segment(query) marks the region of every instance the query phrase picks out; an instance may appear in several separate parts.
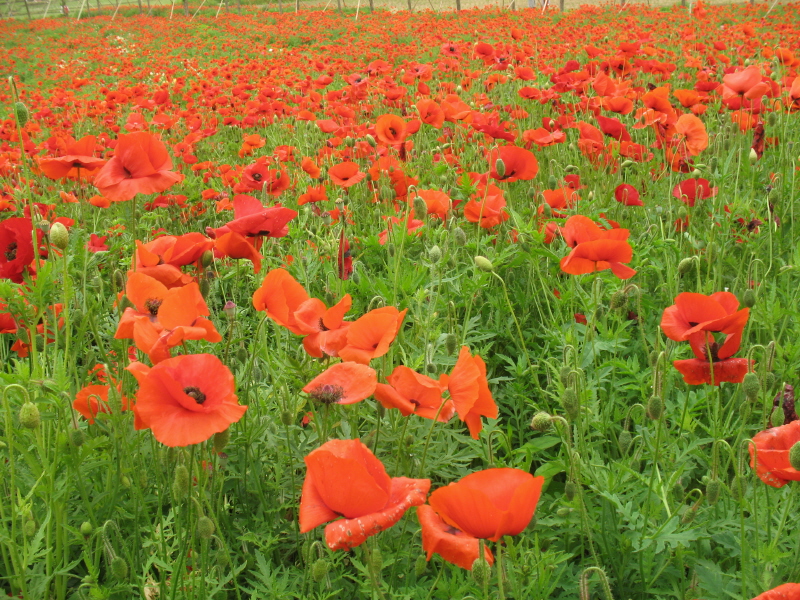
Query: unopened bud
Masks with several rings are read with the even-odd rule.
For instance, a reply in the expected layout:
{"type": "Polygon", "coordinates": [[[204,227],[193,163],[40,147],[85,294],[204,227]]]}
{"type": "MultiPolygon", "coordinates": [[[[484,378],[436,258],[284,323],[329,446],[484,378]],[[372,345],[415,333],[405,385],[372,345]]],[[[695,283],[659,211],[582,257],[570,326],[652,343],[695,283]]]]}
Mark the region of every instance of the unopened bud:
{"type": "Polygon", "coordinates": [[[678,273],[682,276],[689,272],[693,268],[694,262],[694,258],[688,257],[690,258],[685,258],[680,261],[678,265],[678,273]]]}
{"type": "Polygon", "coordinates": [[[664,407],[662,398],[659,396],[654,394],[649,400],[647,406],[647,416],[653,420],[659,420],[663,414],[664,407]]]}
{"type": "Polygon", "coordinates": [[[752,308],[755,304],[757,299],[754,289],[746,289],[742,297],[742,304],[748,308],[752,308]]]}
{"type": "Polygon", "coordinates": [[[742,384],[743,391],[747,399],[751,402],[756,401],[761,390],[760,380],[756,374],[752,372],[748,372],[744,377],[742,384]]]}
{"type": "Polygon", "coordinates": [[[93,526],[90,522],[86,521],[81,524],[80,529],[80,533],[85,539],[91,536],[94,530],[93,526]]]}
{"type": "Polygon", "coordinates": [[[23,532],[26,537],[32,537],[35,535],[37,528],[35,520],[31,519],[27,520],[23,523],[23,532]]]}
{"type": "Polygon", "coordinates": [[[423,198],[419,196],[415,196],[413,202],[413,209],[414,217],[420,220],[424,220],[427,215],[427,206],[423,198]]]}
{"type": "Polygon", "coordinates": [[[706,488],[706,497],[708,502],[712,505],[716,504],[720,497],[722,488],[722,482],[715,478],[707,482],[706,488]]]}
{"type": "Polygon", "coordinates": [[[417,579],[421,577],[427,569],[427,562],[426,558],[424,554],[419,554],[415,562],[414,568],[414,572],[417,579]]]}
{"type": "Polygon", "coordinates": [[[76,428],[75,429],[71,429],[70,434],[70,441],[73,446],[78,447],[82,446],[85,440],[85,436],[82,429],[76,428]]]}
{"type": "Polygon", "coordinates": [[[209,517],[205,516],[200,516],[197,522],[197,533],[201,539],[209,540],[214,534],[215,530],[215,526],[213,522],[209,517]]]}
{"type": "Polygon", "coordinates": [[[227,301],[223,309],[224,313],[228,319],[233,319],[236,314],[236,304],[231,301],[227,301]]]}
{"type": "Polygon", "coordinates": [[[554,175],[550,175],[548,179],[548,186],[550,189],[554,189],[558,187],[558,180],[554,175]]]}
{"type": "Polygon", "coordinates": [[[382,554],[379,548],[376,546],[371,549],[369,553],[368,565],[373,574],[377,575],[381,572],[383,565],[383,561],[382,554]]]}
{"type": "Polygon", "coordinates": [[[542,212],[545,218],[551,218],[553,213],[552,208],[550,205],[545,202],[542,206],[542,212]]]}
{"type": "Polygon", "coordinates": [[[467,241],[466,234],[463,229],[457,226],[452,231],[453,239],[455,243],[459,246],[463,247],[467,241]]]}
{"type": "Polygon", "coordinates": [[[432,264],[436,264],[440,261],[442,257],[442,253],[441,248],[437,245],[435,245],[428,250],[428,256],[429,260],[432,264]]]}
{"type": "Polygon", "coordinates": [[[230,427],[221,432],[216,433],[213,437],[213,448],[215,453],[218,454],[222,452],[228,444],[231,436],[230,431],[230,427]]]}
{"type": "Polygon", "coordinates": [[[118,291],[125,289],[125,278],[122,272],[118,269],[113,272],[113,280],[115,288],[118,291]]]}
{"type": "Polygon", "coordinates": [[[479,255],[474,257],[474,262],[477,267],[481,270],[485,272],[491,272],[495,270],[492,263],[488,258],[479,255]]]}
{"type": "Polygon", "coordinates": [[[200,282],[199,288],[202,296],[205,300],[207,298],[210,292],[210,282],[207,278],[203,278],[200,282]]]}
{"type": "Polygon", "coordinates": [[[209,267],[212,263],[214,258],[214,254],[211,250],[207,250],[202,253],[200,260],[200,264],[204,269],[209,267]]]}
{"type": "Polygon", "coordinates": [[[110,562],[109,569],[114,578],[121,581],[127,580],[129,571],[127,562],[120,556],[115,556],[110,562]]]}
{"type": "Polygon", "coordinates": [[[457,347],[457,339],[455,333],[448,333],[445,338],[445,348],[448,355],[453,355],[457,347]]]}
{"type": "Polygon", "coordinates": [[[580,404],[577,392],[572,386],[565,389],[561,399],[563,407],[569,419],[574,421],[579,416],[580,410],[580,404]]]}
{"type": "Polygon", "coordinates": [[[285,410],[281,412],[280,420],[282,424],[287,427],[293,423],[294,417],[293,413],[289,410],[285,410]]]}
{"type": "Polygon", "coordinates": [[[190,479],[188,468],[184,465],[181,464],[176,467],[172,487],[173,498],[178,504],[189,495],[190,479]]]}
{"type": "Polygon", "coordinates": [[[551,426],[551,416],[547,413],[542,411],[537,413],[533,418],[531,422],[531,428],[536,431],[543,432],[548,431],[551,426]]]}
{"type": "Polygon", "coordinates": [[[491,576],[491,567],[485,557],[479,556],[473,563],[471,569],[473,578],[477,585],[482,588],[487,584],[491,576]]]}
{"type": "Polygon", "coordinates": [[[329,564],[324,558],[318,558],[313,564],[311,570],[311,575],[315,582],[320,583],[324,580],[327,575],[329,568],[329,564]]]}
{"type": "Polygon", "coordinates": [[[749,152],[748,159],[751,164],[755,163],[758,159],[758,155],[755,149],[751,148],[749,152]]]}
{"type": "Polygon", "coordinates": [[[741,501],[743,498],[747,490],[747,479],[740,475],[738,475],[733,478],[730,488],[732,498],[737,501],[741,501]]]}
{"type": "Polygon", "coordinates": [[[19,421],[22,426],[28,429],[37,429],[41,423],[41,419],[39,409],[34,403],[27,401],[21,407],[19,413],[19,421]]]}
{"type": "Polygon", "coordinates": [[[626,307],[628,298],[623,290],[616,290],[612,295],[610,299],[610,307],[612,310],[623,309],[626,307]]]}
{"type": "Polygon", "coordinates": [[[495,163],[495,170],[499,178],[502,179],[506,176],[506,167],[504,161],[500,158],[498,158],[495,163]]]}
{"type": "Polygon", "coordinates": [[[54,222],[50,228],[50,240],[53,245],[60,250],[64,250],[67,248],[69,241],[69,234],[67,229],[61,222],[54,222]]]}
{"type": "Polygon", "coordinates": [[[623,430],[618,437],[618,440],[620,451],[623,456],[626,455],[632,443],[632,434],[627,430],[623,430]]]}
{"type": "Polygon", "coordinates": [[[630,160],[626,160],[621,163],[620,168],[624,170],[634,165],[634,162],[630,160]]]}
{"type": "Polygon", "coordinates": [[[793,469],[800,472],[800,442],[796,442],[791,448],[789,452],[789,462],[793,469]]]}
{"type": "Polygon", "coordinates": [[[20,127],[24,127],[27,123],[29,119],[29,112],[27,106],[23,103],[18,101],[14,103],[14,112],[16,120],[20,127]]]}
{"type": "Polygon", "coordinates": [[[579,485],[572,481],[567,481],[565,485],[565,496],[568,501],[572,501],[577,494],[579,490],[579,485]]]}

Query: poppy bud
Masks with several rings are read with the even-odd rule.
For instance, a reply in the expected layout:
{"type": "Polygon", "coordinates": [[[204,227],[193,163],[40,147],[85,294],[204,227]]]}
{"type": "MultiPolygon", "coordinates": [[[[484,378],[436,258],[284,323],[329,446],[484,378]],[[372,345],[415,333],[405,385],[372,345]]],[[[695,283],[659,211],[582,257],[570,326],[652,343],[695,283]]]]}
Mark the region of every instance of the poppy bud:
{"type": "Polygon", "coordinates": [[[569,507],[560,507],[556,512],[557,516],[561,518],[567,518],[572,513],[573,509],[569,507]]]}
{"type": "Polygon", "coordinates": [[[85,440],[84,434],[82,430],[78,428],[70,430],[70,441],[73,446],[78,447],[82,446],[85,440]]]}
{"type": "Polygon", "coordinates": [[[742,500],[747,490],[747,479],[740,475],[736,475],[733,479],[730,486],[731,495],[734,500],[738,501],[742,500]]]}
{"type": "Polygon", "coordinates": [[[94,529],[90,522],[86,521],[81,524],[80,529],[80,533],[84,538],[88,538],[93,534],[94,529]]]}
{"type": "Polygon", "coordinates": [[[387,252],[390,257],[394,257],[395,255],[395,246],[393,243],[389,243],[385,246],[387,247],[387,252]]]}
{"type": "Polygon", "coordinates": [[[370,146],[374,148],[378,145],[375,139],[371,134],[367,134],[365,137],[370,146]]]}
{"type": "Polygon", "coordinates": [[[594,199],[594,191],[590,191],[587,197],[587,199],[591,201],[592,200],[594,199]]]}
{"type": "Polygon", "coordinates": [[[427,215],[427,206],[423,198],[416,196],[413,201],[413,209],[414,217],[420,220],[424,220],[427,215]]]}
{"type": "Polygon", "coordinates": [[[679,499],[682,499],[685,491],[685,488],[681,479],[682,478],[678,478],[675,482],[671,490],[674,496],[679,499]]]}
{"type": "Polygon", "coordinates": [[[749,152],[748,159],[751,164],[754,164],[758,159],[758,155],[755,149],[751,148],[749,152]]]}
{"type": "Polygon", "coordinates": [[[482,588],[487,585],[491,575],[491,567],[486,559],[482,555],[473,562],[471,569],[473,578],[477,585],[482,588]]]}
{"type": "Polygon", "coordinates": [[[550,175],[548,179],[548,186],[550,189],[554,189],[558,187],[558,180],[554,175],[550,175]]]}
{"type": "Polygon", "coordinates": [[[575,172],[576,174],[579,170],[579,167],[571,164],[570,164],[565,167],[564,172],[569,174],[575,172]]]}
{"type": "Polygon", "coordinates": [[[218,454],[222,452],[225,448],[229,442],[231,434],[230,433],[230,428],[229,428],[221,432],[216,433],[213,437],[213,448],[215,453],[218,454]]]}
{"type": "Polygon", "coordinates": [[[235,317],[236,313],[236,304],[231,301],[227,301],[223,309],[224,314],[231,320],[235,317]]]}
{"type": "Polygon", "coordinates": [[[40,335],[36,335],[34,341],[36,345],[36,347],[39,352],[43,352],[44,351],[45,343],[44,337],[40,335]]]}
{"type": "Polygon", "coordinates": [[[773,112],[772,112],[767,115],[767,119],[768,125],[773,126],[775,126],[777,122],[777,114],[773,112]]]}
{"type": "Polygon", "coordinates": [[[426,371],[431,374],[436,373],[437,369],[436,365],[433,363],[427,363],[426,366],[426,371]]]}
{"type": "Polygon", "coordinates": [[[789,452],[789,463],[795,470],[800,471],[800,442],[796,442],[791,448],[789,452]]]}
{"type": "Polygon", "coordinates": [[[682,276],[689,272],[693,267],[695,261],[693,257],[689,257],[681,260],[678,265],[678,273],[682,276]]]}
{"type": "Polygon", "coordinates": [[[376,436],[376,430],[372,430],[361,438],[362,443],[369,448],[374,450],[373,446],[376,436]]]}
{"type": "Polygon", "coordinates": [[[370,550],[368,560],[368,565],[373,574],[377,577],[380,573],[382,569],[383,565],[383,560],[381,550],[377,547],[375,547],[370,550]]]}
{"type": "Polygon", "coordinates": [[[206,278],[201,280],[199,287],[202,296],[205,300],[207,298],[210,292],[210,281],[206,278]]]}
{"type": "Polygon", "coordinates": [[[550,205],[546,203],[545,203],[543,204],[542,205],[542,210],[544,217],[548,219],[552,217],[552,209],[550,205]]]}
{"type": "Polygon", "coordinates": [[[119,556],[115,556],[110,562],[109,569],[114,578],[118,580],[123,581],[127,579],[129,571],[127,563],[123,558],[119,556]]]}
{"type": "Polygon", "coordinates": [[[634,165],[634,162],[630,160],[626,160],[621,163],[620,168],[624,170],[634,165]]]}
{"type": "Polygon", "coordinates": [[[533,418],[530,425],[533,430],[541,432],[544,432],[549,430],[551,426],[551,415],[546,412],[542,411],[535,414],[533,418]]]}
{"type": "Polygon", "coordinates": [[[172,487],[173,499],[179,504],[189,493],[190,479],[189,472],[186,466],[181,464],[176,467],[172,487]]]}
{"type": "Polygon", "coordinates": [[[755,304],[757,299],[754,290],[750,289],[746,289],[742,297],[742,304],[748,308],[752,308],[755,304]]]}
{"type": "Polygon", "coordinates": [[[27,520],[23,523],[23,532],[26,537],[33,537],[35,534],[37,529],[35,520],[31,519],[27,520]]]}
{"type": "Polygon", "coordinates": [[[211,538],[214,534],[215,530],[215,526],[212,520],[206,516],[200,516],[197,522],[197,532],[200,538],[207,540],[211,538]]]}
{"type": "Polygon", "coordinates": [[[40,220],[36,225],[37,229],[39,229],[43,234],[47,235],[50,233],[51,227],[51,223],[47,220],[40,220]]]}
{"type": "Polygon", "coordinates": [[[483,256],[478,255],[474,257],[474,262],[477,268],[485,272],[490,272],[494,271],[493,265],[489,259],[483,256]]]}
{"type": "Polygon", "coordinates": [[[19,413],[19,422],[24,427],[31,430],[36,429],[39,427],[41,420],[39,409],[34,403],[27,401],[21,407],[19,413]]]}
{"type": "Polygon", "coordinates": [[[506,167],[504,161],[500,158],[498,158],[495,163],[495,170],[499,178],[503,179],[506,174],[506,167]]]}
{"type": "Polygon", "coordinates": [[[452,230],[453,238],[455,242],[458,246],[462,246],[466,245],[467,240],[466,235],[463,229],[457,226],[452,230]]]}
{"type": "Polygon", "coordinates": [[[217,564],[220,568],[224,569],[230,566],[230,559],[228,555],[224,550],[220,549],[215,555],[217,564]]]}
{"type": "Polygon", "coordinates": [[[69,234],[67,228],[62,223],[56,222],[50,228],[50,240],[53,245],[60,250],[64,250],[67,248],[69,241],[69,234]]]}
{"type": "Polygon", "coordinates": [[[425,572],[427,568],[427,561],[424,555],[420,554],[416,559],[414,567],[414,571],[416,578],[420,578],[425,572]]]}
{"type": "Polygon", "coordinates": [[[686,509],[681,518],[681,524],[689,524],[695,519],[700,504],[700,500],[690,507],[686,507],[686,509]]]}
{"type": "Polygon", "coordinates": [[[326,211],[321,214],[322,221],[325,226],[330,226],[331,222],[332,222],[332,218],[329,212],[327,211],[326,211]]]}
{"type": "Polygon", "coordinates": [[[562,405],[567,415],[571,420],[575,420],[579,416],[580,410],[580,402],[576,390],[571,387],[567,387],[561,397],[562,405]]]}
{"type": "Polygon", "coordinates": [[[659,420],[663,414],[664,407],[662,398],[659,396],[654,394],[649,400],[647,406],[647,416],[653,420],[659,420]]]}
{"type": "Polygon", "coordinates": [[[623,309],[626,308],[628,299],[627,296],[623,290],[616,290],[612,295],[610,299],[610,308],[613,310],[623,309]]]}
{"type": "Polygon", "coordinates": [[[249,355],[247,351],[244,347],[240,347],[236,352],[236,358],[239,362],[243,364],[247,362],[249,355]]]}
{"type": "Polygon", "coordinates": [[[445,348],[448,355],[453,355],[457,347],[457,340],[456,335],[452,333],[448,333],[445,338],[445,348]]]}
{"type": "Polygon", "coordinates": [[[203,268],[208,268],[212,264],[214,256],[212,250],[207,250],[202,253],[200,259],[200,263],[203,268]]]}
{"type": "Polygon", "coordinates": [[[438,245],[435,245],[428,250],[428,255],[429,261],[433,264],[437,264],[441,260],[442,256],[442,251],[438,245]]]}
{"type": "Polygon", "coordinates": [[[722,488],[722,483],[718,479],[714,478],[709,480],[706,486],[706,497],[710,505],[716,504],[720,497],[722,488]]]}
{"type": "Polygon", "coordinates": [[[774,204],[780,201],[781,197],[781,193],[779,188],[775,187],[770,190],[767,196],[768,200],[774,204]]]}
{"type": "Polygon", "coordinates": [[[319,558],[313,563],[311,570],[311,575],[315,582],[320,583],[326,578],[329,568],[329,564],[324,558],[319,558]]]}
{"type": "Polygon", "coordinates": [[[568,501],[572,501],[577,494],[579,490],[579,485],[572,481],[567,481],[565,485],[565,496],[568,501]]]}
{"type": "Polygon", "coordinates": [[[358,285],[360,282],[360,276],[359,271],[354,269],[350,276],[351,281],[355,284],[358,285]]]}
{"type": "Polygon", "coordinates": [[[561,368],[559,375],[559,379],[562,384],[566,386],[567,385],[569,376],[571,372],[571,367],[565,366],[561,368]]]}
{"type": "Polygon", "coordinates": [[[632,437],[631,433],[627,430],[623,430],[618,437],[618,442],[621,454],[626,455],[632,443],[632,437]]]}
{"type": "Polygon", "coordinates": [[[30,336],[28,330],[23,327],[19,327],[16,334],[17,339],[21,342],[25,344],[30,344],[30,336]]]}
{"type": "Polygon", "coordinates": [[[742,384],[742,388],[747,399],[752,402],[756,401],[761,390],[761,385],[758,376],[752,372],[748,372],[744,377],[742,384]]]}
{"type": "Polygon", "coordinates": [[[24,127],[27,123],[29,119],[29,112],[27,106],[23,103],[18,101],[14,103],[14,111],[15,117],[17,122],[20,127],[24,127]]]}
{"type": "Polygon", "coordinates": [[[120,479],[120,484],[123,489],[128,489],[131,487],[131,483],[130,479],[127,475],[123,475],[120,479]]]}

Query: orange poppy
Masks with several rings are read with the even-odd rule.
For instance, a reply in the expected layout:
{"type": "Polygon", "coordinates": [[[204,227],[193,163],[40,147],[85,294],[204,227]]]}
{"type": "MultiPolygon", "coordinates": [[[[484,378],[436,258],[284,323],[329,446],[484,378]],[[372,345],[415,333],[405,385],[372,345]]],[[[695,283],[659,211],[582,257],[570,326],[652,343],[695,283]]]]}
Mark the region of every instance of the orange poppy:
{"type": "Polygon", "coordinates": [[[429,99],[422,99],[417,102],[416,107],[421,122],[432,126],[437,129],[441,129],[445,120],[445,116],[439,104],[433,100],[429,99]]]}
{"type": "Polygon", "coordinates": [[[503,190],[493,185],[486,186],[479,186],[478,190],[464,207],[464,216],[469,222],[478,223],[483,229],[490,229],[511,218],[505,209],[506,205],[503,190]]]}
{"type": "Polygon", "coordinates": [[[378,118],[375,127],[376,136],[378,141],[388,146],[398,146],[404,142],[408,134],[406,122],[401,117],[391,114],[386,114],[378,118]]]}
{"type": "Polygon", "coordinates": [[[308,294],[301,284],[299,284],[289,272],[281,268],[269,270],[260,287],[253,293],[253,306],[258,311],[265,311],[267,316],[279,324],[287,328],[295,334],[303,335],[304,331],[295,316],[295,312],[309,299],[308,294]]]}
{"type": "Polygon", "coordinates": [[[711,187],[707,179],[701,178],[691,178],[681,182],[674,187],[671,194],[685,203],[690,207],[694,207],[697,199],[706,199],[717,195],[718,187],[711,187]]]}
{"type": "Polygon", "coordinates": [[[754,361],[743,358],[732,358],[709,361],[705,357],[673,361],[673,365],[682,375],[685,383],[692,385],[712,384],[718,387],[722,382],[741,383],[754,361]]]}
{"type": "Polygon", "coordinates": [[[361,172],[357,163],[353,162],[343,162],[332,167],[327,171],[333,183],[338,186],[347,188],[352,186],[361,181],[367,175],[361,172]]]}
{"type": "Polygon", "coordinates": [[[324,302],[316,298],[310,298],[298,306],[293,313],[293,318],[298,330],[304,335],[303,345],[308,354],[316,358],[321,358],[325,355],[336,357],[340,349],[347,344],[347,330],[350,323],[343,320],[345,314],[350,310],[352,299],[348,293],[343,298],[331,308],[327,308],[324,302]]]}
{"type": "MultiPolygon", "coordinates": [[[[473,565],[479,554],[480,543],[478,539],[448,524],[438,516],[435,510],[429,505],[417,506],[417,516],[420,522],[422,530],[422,545],[429,561],[434,553],[438,554],[448,561],[466,570],[471,570],[473,565]]],[[[484,545],[484,557],[490,565],[494,563],[494,558],[488,547],[484,545]]]]}
{"type": "Polygon", "coordinates": [[[218,257],[226,256],[233,259],[245,259],[250,260],[253,264],[255,274],[260,272],[262,256],[260,252],[255,248],[254,243],[261,241],[261,238],[248,238],[236,232],[230,231],[216,238],[214,246],[215,255],[218,257]]]}
{"type": "Polygon", "coordinates": [[[304,157],[301,162],[301,169],[307,173],[311,178],[315,179],[320,177],[321,171],[318,165],[309,157],[304,157]]]}
{"type": "Polygon", "coordinates": [[[387,409],[395,408],[399,410],[403,416],[415,414],[424,418],[432,419],[436,418],[439,422],[446,422],[450,420],[455,412],[452,400],[443,400],[442,395],[447,388],[447,376],[442,375],[438,381],[424,375],[420,374],[405,366],[397,366],[387,378],[388,384],[377,384],[375,391],[375,398],[387,409]]]}
{"type": "Polygon", "coordinates": [[[466,423],[472,437],[477,440],[482,427],[481,416],[494,419],[498,418],[498,410],[488,386],[485,363],[478,355],[472,356],[467,346],[462,346],[457,361],[448,379],[447,386],[455,409],[460,419],[466,423]]]}
{"type": "Polygon", "coordinates": [[[373,310],[351,323],[347,331],[347,344],[339,350],[339,356],[346,361],[351,361],[367,365],[372,359],[380,357],[387,353],[390,345],[398,333],[408,309],[401,311],[391,305],[373,310]]]}
{"type": "Polygon", "coordinates": [[[518,535],[527,527],[534,514],[544,481],[544,477],[535,477],[528,472],[512,468],[491,468],[468,475],[459,481],[440,488],[431,493],[428,504],[446,524],[475,538],[496,541],[506,535],[518,535]]]}
{"type": "Polygon", "coordinates": [[[623,264],[632,261],[632,249],[629,243],[623,240],[599,239],[580,243],[565,257],[561,259],[560,264],[561,270],[567,273],[575,275],[586,274],[609,269],[620,279],[628,279],[637,274],[635,270],[623,264]]]}
{"type": "Polygon", "coordinates": [[[303,391],[311,396],[315,400],[323,404],[352,404],[362,401],[374,393],[377,383],[377,373],[367,365],[351,362],[341,362],[333,365],[315,378],[304,387],[303,391]]]}
{"type": "Polygon", "coordinates": [[[640,198],[640,195],[637,189],[633,185],[623,183],[618,185],[615,189],[614,196],[617,202],[624,204],[626,206],[644,206],[644,205],[640,198]]]}
{"type": "Polygon", "coordinates": [[[796,583],[785,583],[763,593],[752,599],[754,600],[800,600],[800,584],[796,583]]]}
{"type": "Polygon", "coordinates": [[[425,202],[428,215],[434,215],[440,219],[446,220],[448,212],[451,206],[451,199],[446,193],[438,190],[418,190],[417,193],[425,202]]]}
{"type": "Polygon", "coordinates": [[[348,550],[363,543],[367,538],[396,524],[409,507],[423,505],[430,487],[430,480],[388,476],[383,465],[365,445],[357,440],[330,440],[304,458],[307,468],[299,509],[299,524],[301,533],[306,533],[322,524],[330,522],[325,529],[326,542],[329,548],[348,550]]]}
{"type": "Polygon", "coordinates": [[[235,196],[233,200],[234,218],[221,228],[206,228],[206,233],[213,238],[218,238],[227,233],[232,232],[251,238],[260,238],[265,237],[274,238],[285,237],[288,233],[288,223],[297,216],[298,212],[280,205],[276,206],[264,207],[258,199],[248,195],[241,194],[235,196]]]}
{"type": "Polygon", "coordinates": [[[128,201],[138,194],[151,194],[161,192],[183,180],[183,175],[171,171],[173,165],[165,145],[157,138],[148,132],[137,132],[119,136],[114,155],[96,175],[93,182],[103,196],[113,201],[128,201]]]}
{"type": "Polygon", "coordinates": [[[788,481],[800,481],[800,472],[793,468],[789,461],[789,451],[796,443],[800,442],[800,420],[794,420],[787,424],[760,432],[753,437],[755,449],[750,444],[751,467],[755,468],[759,477],[764,483],[777,488],[784,486],[788,481]]]}
{"type": "Polygon", "coordinates": [[[224,431],[243,416],[248,407],[238,403],[233,374],[217,357],[209,354],[183,355],[165,360],[151,368],[136,362],[128,367],[137,379],[139,384],[134,411],[139,420],[136,429],[151,429],[156,440],[170,447],[186,446],[203,442],[215,434],[224,431]]]}
{"type": "Polygon", "coordinates": [[[176,287],[186,285],[193,279],[180,271],[180,267],[198,263],[203,253],[213,248],[214,241],[197,232],[192,232],[179,236],[160,236],[152,241],[144,244],[137,239],[136,244],[137,249],[134,259],[134,270],[154,278],[168,287],[176,287]]]}
{"type": "Polygon", "coordinates": [[[692,156],[697,156],[708,147],[708,135],[704,124],[699,118],[692,114],[685,114],[679,117],[675,125],[675,130],[681,137],[674,141],[680,150],[684,149],[692,156]]]}
{"type": "Polygon", "coordinates": [[[66,147],[64,156],[53,158],[42,158],[38,159],[39,168],[48,178],[56,180],[64,178],[91,178],[102,167],[106,164],[105,160],[94,157],[97,137],[89,135],[82,138],[76,142],[74,140],[66,147]]]}
{"type": "MultiPolygon", "coordinates": [[[[110,413],[111,409],[108,403],[108,397],[110,389],[110,385],[90,385],[84,387],[77,393],[73,404],[73,408],[88,420],[89,424],[94,424],[96,416],[100,413],[110,413]]],[[[123,397],[121,409],[123,411],[128,410],[128,403],[123,397]]]]}
{"type": "Polygon", "coordinates": [[[530,180],[534,178],[538,172],[538,162],[534,154],[527,149],[516,146],[501,146],[489,152],[487,157],[490,167],[490,176],[494,179],[507,182],[511,182],[519,180],[530,180]],[[502,175],[498,171],[498,161],[502,161],[504,169],[502,175]]]}

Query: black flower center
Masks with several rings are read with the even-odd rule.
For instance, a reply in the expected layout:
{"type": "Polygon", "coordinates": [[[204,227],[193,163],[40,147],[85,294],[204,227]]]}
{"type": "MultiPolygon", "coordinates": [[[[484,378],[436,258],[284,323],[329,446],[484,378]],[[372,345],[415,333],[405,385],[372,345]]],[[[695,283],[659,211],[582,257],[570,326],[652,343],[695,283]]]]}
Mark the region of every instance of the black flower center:
{"type": "Polygon", "coordinates": [[[198,388],[193,386],[183,388],[184,393],[191,397],[195,400],[197,404],[201,404],[201,405],[205,402],[206,398],[205,394],[198,388]]]}
{"type": "Polygon", "coordinates": [[[327,384],[319,386],[310,392],[310,396],[317,401],[323,404],[331,404],[339,402],[344,396],[344,389],[339,386],[330,384],[327,384]]]}
{"type": "Polygon", "coordinates": [[[144,304],[145,309],[153,316],[158,316],[158,311],[162,303],[162,299],[153,298],[149,298],[151,299],[146,300],[144,304]]]}
{"type": "Polygon", "coordinates": [[[330,329],[325,326],[325,325],[322,318],[320,318],[319,321],[319,325],[320,331],[327,331],[330,329]]]}
{"type": "Polygon", "coordinates": [[[251,178],[258,182],[262,180],[263,177],[261,173],[254,173],[251,178]]]}
{"type": "Polygon", "coordinates": [[[4,253],[7,260],[12,261],[16,259],[17,251],[17,246],[18,248],[17,242],[14,241],[9,244],[6,249],[5,253],[4,253]]]}

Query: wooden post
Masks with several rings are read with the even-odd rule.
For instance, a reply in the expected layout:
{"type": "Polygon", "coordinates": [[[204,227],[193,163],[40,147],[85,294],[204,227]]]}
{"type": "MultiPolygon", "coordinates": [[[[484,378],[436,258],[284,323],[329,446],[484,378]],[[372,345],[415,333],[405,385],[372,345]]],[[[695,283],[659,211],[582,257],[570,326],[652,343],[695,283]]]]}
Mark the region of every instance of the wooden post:
{"type": "Polygon", "coordinates": [[[22,0],[24,1],[28,19],[29,21],[31,20],[31,16],[30,9],[28,4],[28,0],[22,0]]]}
{"type": "Polygon", "coordinates": [[[456,0],[456,10],[459,11],[461,10],[461,0],[456,0]]]}
{"type": "Polygon", "coordinates": [[[563,13],[565,9],[565,0],[559,0],[559,11],[563,13]]]}
{"type": "Polygon", "coordinates": [[[408,8],[409,12],[412,12],[413,10],[411,2],[411,0],[408,0],[408,8]]]}
{"type": "Polygon", "coordinates": [[[184,12],[185,16],[189,17],[189,5],[188,0],[183,0],[184,12]]]}

